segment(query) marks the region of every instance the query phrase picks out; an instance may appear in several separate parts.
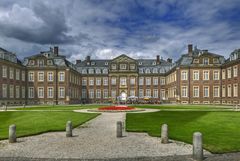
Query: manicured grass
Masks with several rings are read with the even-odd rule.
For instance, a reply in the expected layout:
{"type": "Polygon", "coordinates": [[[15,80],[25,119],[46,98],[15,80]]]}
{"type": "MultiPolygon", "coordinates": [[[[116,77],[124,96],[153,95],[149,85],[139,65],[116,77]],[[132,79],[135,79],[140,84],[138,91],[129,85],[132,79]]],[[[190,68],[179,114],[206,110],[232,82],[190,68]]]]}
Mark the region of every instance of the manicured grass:
{"type": "Polygon", "coordinates": [[[68,120],[72,121],[74,127],[76,127],[85,122],[97,116],[99,114],[89,113],[79,113],[67,111],[63,112],[30,112],[21,111],[17,112],[0,112],[0,139],[4,139],[8,138],[8,131],[9,125],[14,124],[16,124],[17,128],[17,137],[33,135],[42,133],[47,132],[57,131],[61,131],[65,130],[66,123],[68,120]]]}
{"type": "Polygon", "coordinates": [[[60,110],[64,110],[69,111],[82,109],[91,108],[97,108],[103,105],[56,105],[58,106],[54,105],[56,106],[50,105],[47,105],[43,106],[32,106],[34,107],[28,106],[24,108],[16,108],[16,110],[54,110],[52,111],[60,110]]]}
{"type": "Polygon", "coordinates": [[[163,104],[161,105],[130,105],[138,108],[150,108],[154,109],[171,110],[185,109],[194,110],[226,110],[234,107],[230,106],[226,106],[216,105],[183,105],[179,104],[181,105],[175,104],[163,104]]]}
{"type": "Polygon", "coordinates": [[[160,136],[161,126],[162,124],[167,123],[169,127],[169,135],[171,139],[177,140],[192,144],[192,136],[194,132],[198,131],[202,132],[203,136],[204,144],[204,148],[214,153],[219,153],[240,151],[240,112],[224,112],[194,111],[159,111],[161,112],[147,113],[142,113],[136,114],[132,113],[128,113],[126,117],[126,125],[127,131],[138,132],[146,132],[153,136],[160,136]]]}

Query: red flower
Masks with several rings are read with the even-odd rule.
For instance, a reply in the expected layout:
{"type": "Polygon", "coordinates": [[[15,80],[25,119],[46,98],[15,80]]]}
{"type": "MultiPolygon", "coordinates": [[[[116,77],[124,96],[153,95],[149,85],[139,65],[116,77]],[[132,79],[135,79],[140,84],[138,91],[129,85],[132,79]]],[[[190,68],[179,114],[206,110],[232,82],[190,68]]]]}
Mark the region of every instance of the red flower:
{"type": "Polygon", "coordinates": [[[136,109],[134,107],[124,106],[106,106],[108,107],[102,107],[97,109],[100,110],[111,110],[109,111],[116,110],[131,110],[136,109]]]}

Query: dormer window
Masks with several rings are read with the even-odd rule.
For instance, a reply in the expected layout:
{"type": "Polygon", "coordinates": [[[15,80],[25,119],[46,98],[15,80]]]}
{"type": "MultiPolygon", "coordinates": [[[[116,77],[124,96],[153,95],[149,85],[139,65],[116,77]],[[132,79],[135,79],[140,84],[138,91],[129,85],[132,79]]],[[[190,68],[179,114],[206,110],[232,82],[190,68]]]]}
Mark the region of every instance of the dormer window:
{"type": "Polygon", "coordinates": [[[85,69],[83,69],[82,72],[82,74],[87,74],[87,70],[85,69]]]}
{"type": "Polygon", "coordinates": [[[203,64],[205,65],[209,65],[209,58],[203,58],[203,64]]]}
{"type": "Polygon", "coordinates": [[[154,68],[153,71],[153,73],[158,73],[158,69],[156,68],[154,68]]]}
{"type": "Polygon", "coordinates": [[[89,74],[94,74],[94,69],[89,69],[88,73],[89,71],[89,74]]]}
{"type": "Polygon", "coordinates": [[[34,60],[30,60],[29,62],[29,66],[30,64],[31,66],[35,65],[35,61],[34,60]]]}
{"type": "Polygon", "coordinates": [[[101,74],[101,69],[96,69],[96,74],[101,74]]]}
{"type": "Polygon", "coordinates": [[[53,64],[52,60],[48,60],[47,63],[47,65],[53,65],[53,64]]]}
{"type": "Polygon", "coordinates": [[[95,62],[91,62],[91,65],[95,65],[95,62]]]}
{"type": "Polygon", "coordinates": [[[145,71],[145,73],[149,74],[150,73],[151,73],[150,69],[148,67],[145,71]]]}
{"type": "Polygon", "coordinates": [[[103,69],[103,74],[108,74],[108,69],[103,69]]]}
{"type": "Polygon", "coordinates": [[[198,64],[199,63],[199,59],[194,59],[193,63],[198,64]]]}
{"type": "Polygon", "coordinates": [[[108,62],[105,62],[105,65],[108,65],[108,62]]]}
{"type": "Polygon", "coordinates": [[[216,64],[218,63],[218,58],[213,58],[213,63],[216,64]]]}
{"type": "Polygon", "coordinates": [[[43,67],[44,65],[44,60],[38,60],[38,65],[39,67],[43,67]]]}
{"type": "Polygon", "coordinates": [[[153,64],[151,65],[156,65],[156,61],[155,61],[151,63],[153,64]]]}
{"type": "Polygon", "coordinates": [[[139,73],[144,73],[144,70],[143,69],[139,69],[139,73]]]}
{"type": "Polygon", "coordinates": [[[90,65],[90,62],[87,62],[87,65],[90,65]]]}
{"type": "Polygon", "coordinates": [[[142,65],[142,62],[139,62],[139,65],[142,65]]]}

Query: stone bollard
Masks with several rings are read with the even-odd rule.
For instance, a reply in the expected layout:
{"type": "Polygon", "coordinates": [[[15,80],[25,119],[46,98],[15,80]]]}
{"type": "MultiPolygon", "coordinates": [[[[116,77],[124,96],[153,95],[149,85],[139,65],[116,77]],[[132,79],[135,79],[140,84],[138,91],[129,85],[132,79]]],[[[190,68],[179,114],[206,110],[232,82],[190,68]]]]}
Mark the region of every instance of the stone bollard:
{"type": "Polygon", "coordinates": [[[9,143],[15,143],[17,141],[16,134],[16,125],[10,125],[9,128],[9,143]]]}
{"type": "Polygon", "coordinates": [[[72,122],[70,121],[69,120],[66,124],[66,137],[72,137],[72,122]]]}
{"type": "Polygon", "coordinates": [[[202,161],[203,159],[203,150],[202,145],[203,147],[202,138],[202,134],[199,132],[195,132],[193,135],[193,159],[198,161],[202,161]]]}
{"type": "Polygon", "coordinates": [[[122,137],[123,136],[122,133],[122,129],[123,125],[121,121],[118,121],[117,124],[117,132],[116,130],[117,134],[116,133],[117,137],[122,137]]]}
{"type": "Polygon", "coordinates": [[[167,124],[163,124],[161,130],[161,143],[165,144],[169,143],[168,138],[168,125],[167,124]]]}

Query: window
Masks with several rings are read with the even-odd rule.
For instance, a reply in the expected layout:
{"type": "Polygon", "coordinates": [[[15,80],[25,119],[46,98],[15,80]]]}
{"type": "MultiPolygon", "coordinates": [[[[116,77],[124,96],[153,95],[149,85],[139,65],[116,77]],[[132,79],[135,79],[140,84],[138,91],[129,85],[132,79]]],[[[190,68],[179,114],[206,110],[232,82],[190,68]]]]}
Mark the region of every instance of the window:
{"type": "Polygon", "coordinates": [[[96,85],[99,86],[101,85],[101,78],[96,78],[96,85]]]}
{"type": "Polygon", "coordinates": [[[151,79],[152,78],[148,77],[146,79],[146,85],[151,85],[151,79]]]}
{"type": "Polygon", "coordinates": [[[233,67],[233,77],[237,77],[238,75],[238,66],[237,65],[233,67]]]}
{"type": "Polygon", "coordinates": [[[82,72],[82,74],[87,74],[87,70],[85,69],[83,69],[82,72]]]}
{"type": "Polygon", "coordinates": [[[117,69],[117,65],[116,64],[112,64],[111,66],[112,70],[116,70],[117,69]]]}
{"type": "Polygon", "coordinates": [[[86,89],[82,89],[82,98],[86,98],[86,89]]]}
{"type": "Polygon", "coordinates": [[[38,72],[38,81],[44,81],[44,72],[38,72]]]}
{"type": "Polygon", "coordinates": [[[222,88],[222,97],[226,97],[226,92],[225,85],[223,85],[222,88]]]}
{"type": "Polygon", "coordinates": [[[25,81],[25,71],[22,71],[22,81],[25,81]]]}
{"type": "Polygon", "coordinates": [[[104,77],[103,80],[103,85],[106,86],[108,85],[108,77],[104,77]]]}
{"type": "Polygon", "coordinates": [[[200,63],[199,62],[199,59],[194,59],[193,63],[194,62],[196,64],[200,63]]]}
{"type": "Polygon", "coordinates": [[[53,65],[53,64],[52,60],[47,60],[47,65],[53,65]]]}
{"type": "Polygon", "coordinates": [[[95,90],[91,89],[89,91],[89,97],[90,99],[94,99],[94,91],[95,90]]]}
{"type": "Polygon", "coordinates": [[[34,88],[33,87],[29,87],[28,94],[29,99],[30,98],[34,98],[34,88]]]}
{"type": "Polygon", "coordinates": [[[154,98],[158,98],[158,89],[154,89],[153,92],[153,96],[154,98]]]}
{"type": "Polygon", "coordinates": [[[135,78],[133,77],[130,78],[130,83],[131,85],[135,85],[135,78]]]}
{"type": "Polygon", "coordinates": [[[199,87],[198,86],[194,86],[193,89],[193,97],[199,97],[199,87]]]}
{"type": "Polygon", "coordinates": [[[111,96],[112,98],[116,98],[116,90],[111,90],[111,96]]]}
{"type": "Polygon", "coordinates": [[[213,73],[213,80],[219,80],[219,71],[217,70],[216,69],[213,73]]]}
{"type": "Polygon", "coordinates": [[[213,58],[213,63],[216,64],[218,63],[218,58],[213,58]]]}
{"type": "Polygon", "coordinates": [[[3,98],[7,98],[7,84],[2,84],[2,96],[3,98]]]}
{"type": "Polygon", "coordinates": [[[193,80],[199,80],[199,71],[193,71],[193,80]]]}
{"type": "Polygon", "coordinates": [[[29,63],[30,67],[31,66],[35,65],[35,61],[34,60],[30,60],[29,63]]]}
{"type": "Polygon", "coordinates": [[[16,98],[20,98],[20,86],[16,86],[16,92],[15,95],[16,93],[16,98]]]}
{"type": "Polygon", "coordinates": [[[161,78],[160,80],[160,84],[163,85],[165,85],[165,78],[161,78]]]}
{"type": "Polygon", "coordinates": [[[53,72],[48,72],[48,81],[53,81],[53,72]]]}
{"type": "Polygon", "coordinates": [[[223,69],[222,72],[222,79],[225,79],[226,77],[225,69],[223,69]]]}
{"type": "Polygon", "coordinates": [[[204,91],[203,96],[205,97],[209,97],[209,87],[206,87],[205,85],[204,89],[203,93],[204,91]]]}
{"type": "Polygon", "coordinates": [[[63,72],[59,72],[59,81],[63,82],[64,80],[65,82],[65,73],[63,72]]]}
{"type": "Polygon", "coordinates": [[[87,85],[87,78],[82,78],[82,85],[85,86],[87,85]]]}
{"type": "Polygon", "coordinates": [[[10,93],[9,91],[10,95],[10,98],[14,98],[14,86],[12,85],[10,85],[10,93]]]}
{"type": "Polygon", "coordinates": [[[227,69],[227,77],[230,78],[231,78],[231,67],[227,69]]]}
{"type": "Polygon", "coordinates": [[[88,72],[90,74],[94,74],[94,69],[89,69],[88,72]]]}
{"type": "Polygon", "coordinates": [[[65,98],[65,88],[63,87],[59,87],[59,98],[65,98]]]}
{"type": "Polygon", "coordinates": [[[150,89],[146,89],[146,96],[151,97],[151,90],[150,89]]]}
{"type": "Polygon", "coordinates": [[[29,81],[34,81],[34,73],[33,72],[29,72],[29,81]]]}
{"type": "Polygon", "coordinates": [[[130,91],[130,96],[135,96],[135,91],[136,90],[132,89],[130,91]]]}
{"type": "Polygon", "coordinates": [[[164,100],[165,100],[165,91],[166,90],[162,89],[160,95],[161,99],[164,100]]]}
{"type": "Polygon", "coordinates": [[[108,91],[109,90],[105,89],[103,91],[103,96],[104,98],[108,98],[108,91]]]}
{"type": "Polygon", "coordinates": [[[20,80],[20,70],[18,69],[16,69],[16,80],[20,80]]]}
{"type": "Polygon", "coordinates": [[[158,77],[154,77],[153,80],[153,85],[158,85],[158,77]]]}
{"type": "Polygon", "coordinates": [[[143,85],[144,83],[144,79],[145,78],[141,77],[139,79],[139,85],[143,85]]]}
{"type": "Polygon", "coordinates": [[[10,67],[9,69],[10,71],[9,77],[10,79],[14,79],[14,69],[10,67]]]}
{"type": "Polygon", "coordinates": [[[48,87],[48,93],[47,97],[49,98],[53,98],[53,87],[48,87]]]}
{"type": "Polygon", "coordinates": [[[203,80],[209,80],[209,72],[210,71],[207,70],[203,71],[203,80]]]}
{"type": "Polygon", "coordinates": [[[108,69],[103,69],[103,74],[108,74],[108,69]]]}
{"type": "Polygon", "coordinates": [[[238,97],[238,84],[234,84],[233,87],[233,97],[238,97]]]}
{"type": "Polygon", "coordinates": [[[203,58],[203,63],[204,65],[208,65],[209,63],[209,58],[203,58]]]}
{"type": "Polygon", "coordinates": [[[100,99],[101,97],[101,91],[102,90],[98,89],[96,91],[96,98],[100,99]]]}
{"type": "Polygon", "coordinates": [[[39,67],[43,67],[44,65],[44,60],[38,60],[38,65],[39,67]]]}
{"type": "Polygon", "coordinates": [[[187,87],[186,86],[182,86],[181,92],[181,96],[184,97],[188,97],[187,87]]]}
{"type": "Polygon", "coordinates": [[[120,80],[120,85],[122,86],[126,86],[127,85],[126,81],[126,77],[121,77],[120,80]]]}
{"type": "Polygon", "coordinates": [[[89,86],[93,86],[94,84],[94,78],[89,78],[89,86]]]}
{"type": "Polygon", "coordinates": [[[112,85],[116,85],[116,77],[112,77],[111,79],[111,83],[112,85]]]}
{"type": "Polygon", "coordinates": [[[220,92],[219,91],[219,86],[214,86],[213,89],[213,97],[219,97],[220,93],[219,95],[220,92]]]}
{"type": "Polygon", "coordinates": [[[96,74],[101,74],[101,69],[96,69],[96,74]]]}
{"type": "Polygon", "coordinates": [[[108,65],[108,62],[105,62],[105,65],[108,65]]]}
{"type": "Polygon", "coordinates": [[[150,72],[151,74],[151,71],[148,67],[145,71],[145,73],[149,74],[150,72]]]}
{"type": "Polygon", "coordinates": [[[154,68],[153,71],[153,73],[158,73],[158,69],[156,68],[154,68]]]}
{"type": "Polygon", "coordinates": [[[7,78],[7,66],[2,66],[2,77],[7,78]]]}
{"type": "Polygon", "coordinates": [[[42,87],[38,87],[38,98],[44,98],[44,88],[42,87]]]}
{"type": "Polygon", "coordinates": [[[22,98],[25,98],[25,87],[22,87],[22,98]]]}
{"type": "Polygon", "coordinates": [[[130,64],[130,70],[135,70],[135,64],[130,64]]]}
{"type": "Polygon", "coordinates": [[[188,72],[186,71],[181,71],[181,80],[188,80],[188,72]]]}
{"type": "Polygon", "coordinates": [[[126,70],[127,69],[127,65],[125,64],[120,64],[120,69],[122,70],[126,70]]]}
{"type": "Polygon", "coordinates": [[[227,93],[228,97],[231,97],[231,91],[232,93],[231,85],[228,85],[227,93]]]}
{"type": "Polygon", "coordinates": [[[143,98],[144,94],[143,93],[143,89],[139,89],[139,98],[143,98]]]}

